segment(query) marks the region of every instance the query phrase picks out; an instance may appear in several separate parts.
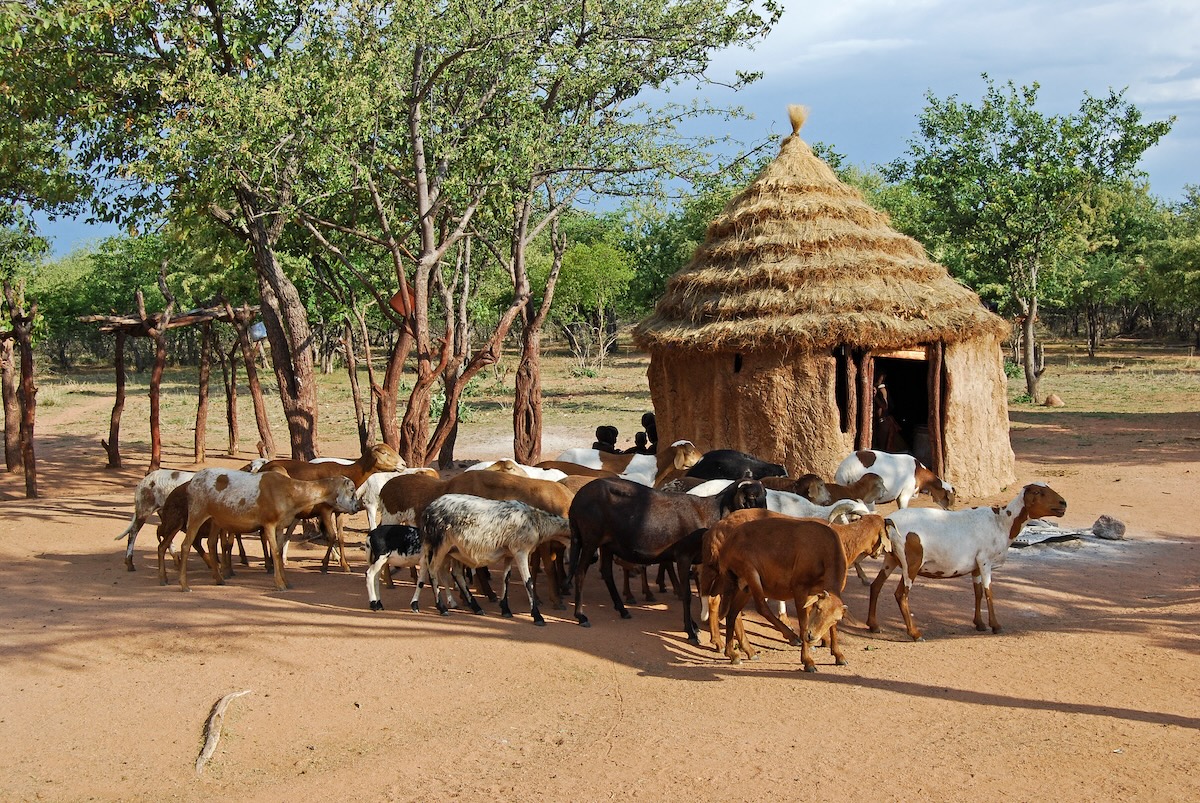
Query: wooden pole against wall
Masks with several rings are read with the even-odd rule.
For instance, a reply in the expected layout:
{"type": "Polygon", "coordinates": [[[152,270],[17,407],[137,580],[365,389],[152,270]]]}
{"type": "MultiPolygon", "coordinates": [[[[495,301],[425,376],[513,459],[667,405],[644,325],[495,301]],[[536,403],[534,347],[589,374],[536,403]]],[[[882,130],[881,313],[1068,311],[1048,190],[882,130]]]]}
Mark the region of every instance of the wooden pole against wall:
{"type": "Polygon", "coordinates": [[[845,423],[846,427],[856,426],[858,418],[858,401],[857,390],[858,368],[853,350],[848,346],[843,346],[844,354],[846,400],[845,423]]]}
{"type": "Polygon", "coordinates": [[[856,448],[860,450],[871,448],[873,436],[874,361],[873,353],[869,350],[864,350],[861,355],[858,376],[858,420],[859,424],[856,440],[856,448]]]}
{"type": "Polygon", "coordinates": [[[931,469],[940,476],[944,475],[945,467],[943,441],[943,432],[944,424],[942,412],[944,353],[944,344],[940,341],[928,347],[928,370],[927,374],[929,403],[928,428],[929,433],[931,469]]]}

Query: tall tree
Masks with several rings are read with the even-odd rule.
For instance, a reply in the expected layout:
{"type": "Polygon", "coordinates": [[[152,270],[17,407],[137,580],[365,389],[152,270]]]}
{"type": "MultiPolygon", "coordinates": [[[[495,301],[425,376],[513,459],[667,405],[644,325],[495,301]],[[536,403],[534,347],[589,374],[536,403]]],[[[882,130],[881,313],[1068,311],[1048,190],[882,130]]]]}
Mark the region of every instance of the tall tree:
{"type": "Polygon", "coordinates": [[[1119,302],[1137,299],[1144,284],[1142,278],[1147,266],[1148,252],[1152,244],[1164,237],[1166,220],[1163,209],[1150,195],[1148,185],[1126,181],[1102,186],[1083,203],[1076,240],[1067,243],[1053,266],[1051,298],[1068,310],[1082,316],[1089,357],[1094,357],[1105,329],[1107,312],[1115,308],[1119,302]]]}
{"type": "Polygon", "coordinates": [[[929,93],[916,138],[910,140],[907,156],[893,163],[886,172],[890,181],[907,181],[924,202],[913,206],[920,218],[913,222],[916,234],[938,252],[956,274],[996,283],[1006,288],[1008,307],[1020,323],[1023,366],[1028,396],[1036,400],[1041,369],[1036,363],[1035,325],[1043,292],[1041,274],[1079,230],[1083,205],[1100,186],[1133,176],[1143,153],[1169,131],[1174,119],[1143,124],[1141,112],[1117,90],[1099,98],[1086,94],[1076,113],[1050,116],[1036,109],[1038,85],[1017,88],[1011,81],[1001,88],[984,74],[985,94],[978,106],[958,101],[955,95],[942,100],[929,93]]]}
{"type": "Polygon", "coordinates": [[[35,266],[48,250],[48,243],[24,225],[0,226],[0,278],[5,292],[0,300],[1,321],[9,325],[8,331],[0,330],[0,388],[3,402],[5,463],[8,471],[16,471],[18,466],[24,466],[28,497],[36,497],[36,470],[33,447],[33,432],[36,404],[36,389],[32,373],[33,326],[38,316],[36,302],[27,309],[25,300],[27,281],[35,266]]]}
{"type": "Polygon", "coordinates": [[[1200,186],[1190,184],[1185,190],[1185,198],[1171,207],[1164,238],[1151,245],[1149,254],[1152,276],[1150,287],[1152,298],[1175,312],[1180,320],[1182,330],[1191,336],[1196,347],[1200,349],[1200,186]]]}
{"type": "Polygon", "coordinates": [[[252,257],[294,457],[314,456],[317,412],[309,327],[304,307],[275,250],[288,221],[295,173],[311,142],[303,125],[307,99],[302,78],[291,71],[306,24],[325,10],[322,4],[219,0],[185,3],[32,0],[20,4],[24,17],[9,16],[5,36],[16,45],[0,73],[14,105],[26,119],[47,124],[89,170],[92,210],[98,217],[131,225],[163,215],[169,203],[174,214],[208,213],[242,241],[252,257]]]}

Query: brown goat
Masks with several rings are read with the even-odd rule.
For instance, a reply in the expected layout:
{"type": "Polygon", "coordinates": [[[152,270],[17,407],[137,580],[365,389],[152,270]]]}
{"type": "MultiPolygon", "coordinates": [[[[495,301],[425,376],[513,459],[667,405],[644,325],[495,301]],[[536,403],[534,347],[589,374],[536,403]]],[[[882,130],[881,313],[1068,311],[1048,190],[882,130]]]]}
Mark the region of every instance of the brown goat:
{"type": "Polygon", "coordinates": [[[537,463],[535,467],[546,469],[556,469],[571,476],[586,477],[590,479],[605,477],[613,477],[618,476],[618,472],[604,469],[597,469],[566,461],[548,460],[537,463]]]}
{"type": "Polygon", "coordinates": [[[794,493],[820,505],[829,505],[838,498],[832,497],[826,488],[826,484],[819,475],[812,473],[805,473],[798,478],[782,477],[766,477],[761,480],[767,489],[794,493]]]}
{"type": "Polygon", "coordinates": [[[872,472],[868,472],[851,484],[843,485],[835,483],[824,483],[832,501],[844,499],[857,499],[868,505],[873,505],[877,502],[883,500],[887,493],[886,485],[880,476],[872,472]]]}
{"type": "Polygon", "coordinates": [[[381,511],[380,524],[406,524],[418,527],[425,507],[436,498],[446,492],[447,480],[423,474],[409,474],[394,478],[385,484],[380,493],[381,511]]]}
{"type": "Polygon", "coordinates": [[[747,657],[752,658],[757,654],[746,638],[739,614],[748,601],[753,599],[756,609],[794,645],[799,644],[804,672],[816,671],[810,647],[828,633],[829,648],[838,666],[847,663],[838,643],[837,623],[846,612],[839,596],[844,586],[847,562],[839,534],[828,524],[815,519],[799,519],[767,511],[735,511],[706,532],[703,540],[701,592],[712,596],[719,589],[721,598],[720,615],[726,619],[725,653],[733,663],[740,663],[735,644],[740,644],[747,657]],[[767,596],[778,599],[794,598],[797,612],[799,636],[767,606],[767,596]]]}
{"type": "MultiPolygon", "coordinates": [[[[179,583],[183,591],[190,590],[187,581],[187,555],[201,528],[210,520],[216,528],[232,533],[246,533],[261,529],[270,546],[276,589],[287,590],[282,552],[285,536],[283,530],[302,512],[325,504],[334,512],[357,512],[360,508],[352,481],[344,476],[335,476],[313,481],[296,480],[275,471],[253,474],[233,470],[210,468],[198,472],[191,481],[188,491],[188,524],[180,555],[179,583]]],[[[217,584],[224,584],[215,560],[210,563],[217,584]]]]}
{"type": "MultiPolygon", "coordinates": [[[[189,500],[188,491],[190,480],[172,490],[159,511],[160,521],[157,528],[159,577],[161,585],[166,585],[165,555],[169,550],[176,534],[187,530],[189,500]]],[[[242,565],[249,565],[240,533],[233,534],[221,533],[222,561],[221,566],[224,578],[233,577],[231,561],[232,542],[236,539],[242,565]]],[[[208,540],[214,560],[216,556],[217,533],[208,522],[201,528],[194,543],[197,552],[211,568],[211,561],[201,546],[201,540],[208,540]]],[[[262,541],[266,571],[271,572],[273,568],[268,545],[259,530],[259,536],[262,541]]]]}
{"type": "MultiPolygon", "coordinates": [[[[363,452],[359,458],[348,465],[336,462],[321,462],[317,463],[299,460],[279,459],[270,461],[261,466],[260,473],[279,470],[296,480],[316,480],[339,476],[350,478],[357,490],[373,473],[397,470],[404,467],[404,462],[393,448],[386,444],[377,444],[363,452]]],[[[349,572],[350,568],[345,556],[343,527],[340,519],[336,519],[328,505],[319,505],[313,509],[301,512],[298,519],[319,517],[321,526],[330,542],[322,561],[322,571],[327,570],[333,550],[336,545],[340,565],[344,572],[349,572]]]]}
{"type": "MultiPolygon", "coordinates": [[[[890,521],[877,514],[869,514],[847,523],[830,523],[842,546],[848,566],[863,556],[877,557],[880,553],[891,551],[891,540],[886,528],[892,526],[890,521]]],[[[719,585],[714,550],[719,550],[722,533],[711,535],[703,547],[700,586],[708,596],[709,626],[710,640],[718,652],[722,651],[724,642],[720,635],[718,610],[720,606],[719,585]]],[[[781,515],[767,511],[757,511],[761,516],[743,516],[743,521],[761,519],[781,515]]]]}

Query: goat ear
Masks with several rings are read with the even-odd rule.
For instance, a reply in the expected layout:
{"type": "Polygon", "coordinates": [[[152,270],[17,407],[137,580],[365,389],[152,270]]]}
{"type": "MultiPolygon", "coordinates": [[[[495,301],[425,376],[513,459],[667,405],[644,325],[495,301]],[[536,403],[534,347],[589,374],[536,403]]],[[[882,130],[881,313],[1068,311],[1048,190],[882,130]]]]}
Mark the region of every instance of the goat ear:
{"type": "Polygon", "coordinates": [[[842,621],[849,625],[858,628],[865,628],[866,626],[851,613],[848,606],[843,605],[842,621]]]}
{"type": "Polygon", "coordinates": [[[817,602],[820,596],[816,595],[810,595],[805,601],[801,608],[807,609],[813,607],[817,602]]]}

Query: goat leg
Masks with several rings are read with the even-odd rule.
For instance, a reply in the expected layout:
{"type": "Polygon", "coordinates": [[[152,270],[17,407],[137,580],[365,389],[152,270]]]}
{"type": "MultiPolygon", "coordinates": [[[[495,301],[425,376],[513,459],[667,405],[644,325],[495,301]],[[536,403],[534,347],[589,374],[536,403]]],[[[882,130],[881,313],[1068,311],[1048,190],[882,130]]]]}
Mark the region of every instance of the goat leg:
{"type": "Polygon", "coordinates": [[[517,568],[522,577],[529,598],[531,614],[535,626],[545,626],[545,620],[540,611],[538,600],[535,592],[529,556],[517,555],[517,568]]]}
{"type": "Polygon", "coordinates": [[[481,594],[485,596],[491,602],[496,602],[498,598],[497,594],[493,589],[490,582],[490,569],[484,565],[474,570],[475,582],[476,586],[481,594]]]}
{"type": "MultiPolygon", "coordinates": [[[[504,569],[502,573],[502,593],[500,596],[499,603],[502,617],[511,619],[513,615],[508,602],[508,582],[511,571],[512,558],[506,559],[504,569]]],[[[525,562],[527,574],[528,568],[528,561],[526,558],[525,562]]]]}
{"type": "MultiPolygon", "coordinates": [[[[807,673],[817,672],[814,658],[812,657],[811,645],[805,637],[800,640],[801,652],[802,670],[807,673]]],[[[804,606],[804,600],[796,599],[799,632],[803,634],[808,631],[809,608],[804,606]]]]}
{"type": "Polygon", "coordinates": [[[623,619],[630,619],[631,615],[626,608],[618,592],[613,575],[613,562],[614,556],[611,550],[606,546],[600,546],[600,573],[608,589],[615,608],[623,619]]]}
{"type": "Polygon", "coordinates": [[[910,585],[906,578],[901,578],[896,590],[895,595],[897,602],[905,622],[906,630],[908,634],[913,641],[923,641],[923,636],[922,631],[916,627],[911,614],[908,601],[910,585]]]}
{"type": "Polygon", "coordinates": [[[884,564],[876,578],[871,584],[870,588],[868,613],[866,624],[871,632],[881,632],[877,622],[877,606],[879,597],[888,578],[894,569],[900,564],[890,553],[885,559],[884,564]]]}
{"type": "Polygon", "coordinates": [[[463,600],[467,603],[475,614],[479,615],[483,615],[484,611],[471,592],[463,574],[465,567],[460,564],[453,564],[450,568],[450,576],[463,600]]]}

